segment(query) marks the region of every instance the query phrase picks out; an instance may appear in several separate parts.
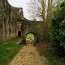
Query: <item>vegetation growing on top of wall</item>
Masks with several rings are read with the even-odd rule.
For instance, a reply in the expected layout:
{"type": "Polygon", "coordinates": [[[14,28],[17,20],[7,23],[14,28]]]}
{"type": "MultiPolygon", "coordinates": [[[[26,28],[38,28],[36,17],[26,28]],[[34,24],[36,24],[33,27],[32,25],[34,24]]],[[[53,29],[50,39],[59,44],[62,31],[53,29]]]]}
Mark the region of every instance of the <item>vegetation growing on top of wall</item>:
{"type": "Polygon", "coordinates": [[[64,55],[65,51],[65,1],[57,5],[54,9],[54,10],[51,22],[50,23],[50,36],[51,44],[57,54],[57,55],[62,56],[64,55]]]}

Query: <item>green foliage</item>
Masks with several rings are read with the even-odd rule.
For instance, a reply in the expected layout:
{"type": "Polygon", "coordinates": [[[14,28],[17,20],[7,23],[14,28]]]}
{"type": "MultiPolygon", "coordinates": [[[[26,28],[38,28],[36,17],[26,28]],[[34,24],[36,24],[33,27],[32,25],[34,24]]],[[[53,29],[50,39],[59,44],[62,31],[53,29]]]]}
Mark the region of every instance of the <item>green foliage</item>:
{"type": "Polygon", "coordinates": [[[49,62],[47,62],[48,64],[46,65],[65,65],[65,57],[61,58],[56,55],[53,48],[48,44],[46,43],[48,42],[43,42],[42,44],[41,42],[37,44],[37,49],[40,53],[41,56],[47,58],[45,59],[49,62]]]}
{"type": "Polygon", "coordinates": [[[42,48],[46,50],[41,51],[40,54],[46,57],[46,58],[49,62],[48,65],[65,65],[65,57],[61,58],[60,58],[54,54],[53,48],[52,50],[47,48],[42,48]]]}
{"type": "Polygon", "coordinates": [[[53,13],[52,19],[50,23],[50,38],[52,47],[54,48],[56,53],[59,55],[60,55],[64,54],[65,48],[65,1],[59,4],[55,7],[55,11],[53,13]]]}
{"type": "Polygon", "coordinates": [[[25,37],[29,39],[29,38],[34,39],[34,35],[30,33],[25,37]]]}

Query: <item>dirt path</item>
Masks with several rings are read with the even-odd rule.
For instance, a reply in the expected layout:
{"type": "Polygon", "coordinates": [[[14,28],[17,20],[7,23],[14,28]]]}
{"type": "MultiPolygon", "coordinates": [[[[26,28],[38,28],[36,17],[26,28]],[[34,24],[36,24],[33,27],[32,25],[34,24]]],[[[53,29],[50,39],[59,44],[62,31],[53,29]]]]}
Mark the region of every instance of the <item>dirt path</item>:
{"type": "Polygon", "coordinates": [[[48,65],[48,63],[46,59],[45,58],[45,57],[42,58],[39,54],[38,52],[34,46],[32,46],[28,45],[30,46],[25,46],[22,48],[21,49],[18,54],[17,54],[9,65],[48,65]]]}

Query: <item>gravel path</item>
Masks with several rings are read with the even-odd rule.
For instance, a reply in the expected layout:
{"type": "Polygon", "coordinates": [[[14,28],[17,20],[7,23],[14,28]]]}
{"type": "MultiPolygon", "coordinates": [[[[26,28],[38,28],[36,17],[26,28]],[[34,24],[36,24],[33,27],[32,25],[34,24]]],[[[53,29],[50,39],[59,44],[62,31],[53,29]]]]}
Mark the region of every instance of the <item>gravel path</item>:
{"type": "Polygon", "coordinates": [[[29,45],[27,46],[23,46],[19,52],[14,58],[9,65],[48,65],[48,62],[45,57],[41,57],[38,52],[34,46],[29,45]]]}

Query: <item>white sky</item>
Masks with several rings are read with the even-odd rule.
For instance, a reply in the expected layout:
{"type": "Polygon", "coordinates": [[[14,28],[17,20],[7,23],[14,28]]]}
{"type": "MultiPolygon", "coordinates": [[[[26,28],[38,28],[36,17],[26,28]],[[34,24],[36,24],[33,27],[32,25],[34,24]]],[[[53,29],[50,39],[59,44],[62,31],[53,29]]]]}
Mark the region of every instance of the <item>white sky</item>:
{"type": "Polygon", "coordinates": [[[17,7],[20,8],[18,7],[23,8],[24,13],[23,11],[24,14],[24,17],[28,19],[29,17],[29,13],[27,11],[28,7],[27,9],[27,3],[30,1],[28,0],[8,0],[9,4],[13,6],[13,7],[17,7]]]}
{"type": "MultiPolygon", "coordinates": [[[[30,14],[28,11],[28,8],[27,3],[31,2],[29,1],[31,0],[8,0],[9,4],[13,6],[14,7],[18,7],[23,8],[23,13],[25,18],[30,19],[31,19],[30,14]]],[[[49,0],[46,0],[46,4],[48,1],[49,0]]],[[[37,19],[39,19],[38,17],[37,19]]]]}

